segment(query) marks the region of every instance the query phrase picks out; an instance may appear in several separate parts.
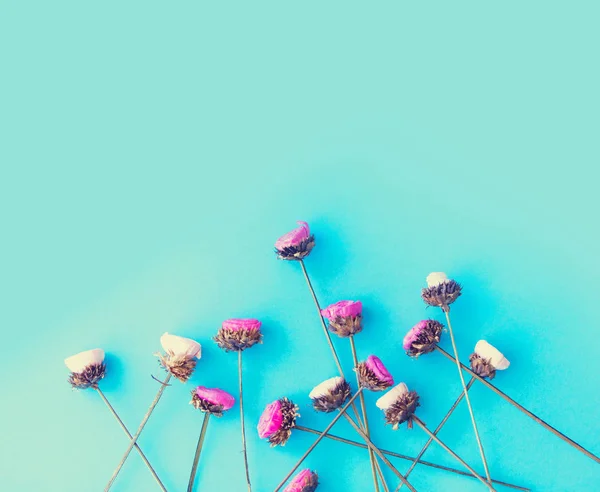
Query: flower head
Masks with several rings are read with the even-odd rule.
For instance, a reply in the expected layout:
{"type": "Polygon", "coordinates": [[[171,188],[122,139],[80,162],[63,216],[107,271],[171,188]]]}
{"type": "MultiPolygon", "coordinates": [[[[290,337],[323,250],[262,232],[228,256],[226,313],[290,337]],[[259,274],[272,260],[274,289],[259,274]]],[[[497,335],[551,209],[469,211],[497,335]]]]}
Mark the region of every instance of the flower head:
{"type": "Polygon", "coordinates": [[[65,364],[71,372],[68,380],[73,388],[84,389],[97,386],[98,381],[104,378],[106,367],[104,363],[105,354],[102,349],[94,349],[82,352],[65,359],[65,364]]]}
{"type": "Polygon", "coordinates": [[[475,373],[484,378],[494,379],[496,370],[504,370],[508,368],[510,363],[504,356],[503,354],[485,340],[479,340],[475,347],[475,352],[470,356],[471,368],[475,373]]]}
{"type": "Polygon", "coordinates": [[[190,403],[197,409],[215,416],[220,417],[222,416],[224,411],[231,409],[235,403],[235,398],[231,395],[223,390],[216,388],[208,388],[203,386],[199,386],[195,389],[191,391],[192,399],[190,403]]]}
{"type": "Polygon", "coordinates": [[[314,492],[318,486],[318,477],[317,473],[312,471],[309,469],[304,469],[296,475],[284,490],[283,492],[314,492]]]}
{"type": "Polygon", "coordinates": [[[362,303],[358,301],[345,300],[334,303],[321,311],[322,316],[329,320],[329,330],[341,337],[349,337],[362,331],[362,303]]]}
{"type": "Polygon", "coordinates": [[[407,422],[408,427],[412,429],[412,422],[414,413],[419,405],[419,395],[414,391],[409,391],[405,383],[401,383],[394,387],[377,400],[376,406],[384,411],[386,423],[391,424],[393,429],[396,431],[400,424],[407,422]]]}
{"type": "Polygon", "coordinates": [[[309,255],[315,244],[314,236],[310,232],[309,226],[306,222],[298,221],[299,227],[287,233],[276,241],[275,246],[275,251],[279,259],[290,260],[300,260],[309,255]]]}
{"type": "Polygon", "coordinates": [[[261,322],[256,319],[228,319],[223,322],[221,327],[214,338],[219,347],[227,351],[242,351],[258,343],[262,343],[261,322]]]}
{"type": "Polygon", "coordinates": [[[341,407],[350,396],[351,391],[348,383],[343,377],[338,376],[329,379],[321,383],[312,389],[309,395],[312,401],[315,410],[327,413],[331,412],[341,407]]]}
{"type": "Polygon", "coordinates": [[[462,287],[455,281],[447,278],[446,274],[442,272],[433,272],[428,275],[426,280],[429,287],[422,289],[421,296],[425,303],[431,306],[441,307],[444,311],[449,311],[449,305],[455,301],[461,294],[462,287]]]}
{"type": "Polygon", "coordinates": [[[374,355],[370,355],[365,362],[361,362],[358,364],[356,369],[360,385],[372,391],[382,391],[395,384],[392,376],[378,357],[374,355]]]}
{"type": "Polygon", "coordinates": [[[201,358],[201,345],[196,341],[191,339],[170,334],[166,332],[161,337],[160,341],[162,346],[165,351],[164,355],[160,353],[156,354],[159,358],[159,362],[166,371],[182,382],[186,382],[193,372],[196,366],[197,360],[201,358]]]}
{"type": "Polygon", "coordinates": [[[403,340],[403,347],[408,356],[415,357],[432,352],[440,340],[441,334],[444,326],[437,321],[429,319],[420,321],[406,334],[403,340]]]}
{"type": "Polygon", "coordinates": [[[267,438],[271,446],[285,445],[291,435],[292,430],[295,426],[296,418],[299,417],[298,410],[298,406],[288,399],[284,397],[267,405],[261,416],[257,428],[260,439],[267,438]]]}

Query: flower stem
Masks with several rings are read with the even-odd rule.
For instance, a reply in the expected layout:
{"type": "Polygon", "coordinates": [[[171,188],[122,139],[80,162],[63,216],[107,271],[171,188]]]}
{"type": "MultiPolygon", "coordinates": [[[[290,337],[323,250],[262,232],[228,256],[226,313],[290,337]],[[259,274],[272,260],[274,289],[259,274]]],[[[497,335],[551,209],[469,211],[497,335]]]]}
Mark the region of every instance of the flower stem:
{"type": "MultiPolygon", "coordinates": [[[[526,415],[564,441],[596,462],[600,464],[600,457],[595,455],[579,444],[561,432],[527,409],[518,403],[495,386],[485,379],[475,373],[468,367],[461,363],[460,366],[468,373],[486,386],[509,403],[518,409],[526,415]]],[[[457,361],[454,357],[437,345],[436,348],[440,353],[450,360],[457,361]]]]}
{"type": "MultiPolygon", "coordinates": [[[[93,387],[98,393],[122,428],[125,433],[131,441],[132,436],[123,422],[104,394],[98,386],[93,387]]],[[[147,466],[163,492],[167,492],[167,491],[157,474],[136,441],[135,446],[134,446],[147,466]]]]}
{"type": "MultiPolygon", "coordinates": [[[[346,379],[343,371],[339,357],[336,351],[322,314],[321,313],[321,308],[309,276],[303,260],[301,258],[299,261],[310,292],[311,294],[318,312],[319,319],[322,327],[339,373],[342,378],[346,379]]],[[[360,418],[356,405],[353,402],[352,407],[353,411],[361,427],[365,427],[360,418]]]]}
{"type": "MultiPolygon", "coordinates": [[[[442,470],[466,477],[475,478],[472,474],[461,470],[423,460],[417,461],[421,465],[442,470]]],[[[364,449],[368,449],[367,445],[362,443],[334,435],[328,433],[325,437],[332,440],[364,449]]],[[[379,448],[383,454],[412,462],[415,458],[388,450],[379,448]]],[[[509,488],[526,492],[530,492],[530,489],[511,484],[498,480],[492,479],[493,483],[509,488]]],[[[322,432],[318,430],[306,427],[297,424],[294,429],[313,434],[320,435],[322,432]]]]}
{"type": "Polygon", "coordinates": [[[195,454],[192,468],[190,478],[188,483],[187,492],[192,492],[193,487],[198,466],[201,452],[207,428],[210,416],[210,412],[205,412],[200,434],[195,454]]]}
{"type": "Polygon", "coordinates": [[[365,432],[347,415],[345,415],[346,418],[353,427],[365,441],[369,448],[371,450],[376,453],[379,457],[393,472],[412,492],[416,492],[416,490],[407,480],[392,464],[378,448],[374,446],[372,442],[365,432]]]}
{"type": "MultiPolygon", "coordinates": [[[[371,469],[374,482],[374,486],[376,492],[380,492],[377,476],[377,462],[373,451],[369,446],[369,456],[371,465],[371,469]]],[[[370,435],[369,427],[364,396],[364,393],[361,392],[360,397],[360,402],[362,417],[364,424],[364,432],[368,438],[370,435]]],[[[356,348],[353,334],[349,338],[355,370],[358,366],[358,361],[356,348]]],[[[356,372],[358,386],[360,386],[360,382],[356,372]]],[[[382,483],[386,483],[382,477],[382,483]]],[[[383,477],[382,472],[381,475],[383,477]]]]}
{"type": "Polygon", "coordinates": [[[161,386],[158,391],[156,396],[149,408],[142,421],[135,435],[133,436],[127,449],[104,490],[106,492],[111,488],[113,484],[129,455],[136,443],[148,420],[161,397],[171,377],[171,373],[168,373],[164,381],[161,382],[161,386]]]}
{"type": "Polygon", "coordinates": [[[429,430],[421,420],[415,415],[413,415],[412,418],[415,423],[420,427],[434,440],[452,456],[470,471],[472,474],[492,491],[495,491],[491,484],[482,477],[475,472],[472,468],[444,443],[433,433],[429,430]]]}
{"type": "Polygon", "coordinates": [[[465,398],[468,408],[473,428],[484,468],[485,474],[489,483],[491,483],[491,479],[482,443],[479,434],[475,418],[463,375],[460,364],[452,327],[449,315],[449,308],[445,307],[443,310],[445,314],[453,349],[455,356],[457,367],[465,398]]]}
{"type": "Polygon", "coordinates": [[[241,416],[241,433],[246,477],[248,492],[252,491],[251,485],[248,462],[247,454],[247,450],[245,428],[245,422],[243,406],[243,391],[242,368],[242,352],[240,349],[238,352],[238,366],[239,388],[240,418],[241,416]]]}
{"type": "Polygon", "coordinates": [[[354,401],[360,394],[362,392],[362,388],[359,388],[358,390],[350,399],[333,419],[330,423],[320,435],[317,439],[302,456],[291,470],[279,484],[273,492],[278,492],[285,484],[292,475],[299,467],[306,458],[314,449],[324,437],[326,437],[327,433],[344,414],[354,401]]]}
{"type": "MultiPolygon", "coordinates": [[[[461,393],[456,400],[443,419],[437,427],[433,432],[434,436],[438,434],[460,402],[461,402],[464,396],[464,392],[461,391],[461,393]]],[[[404,477],[408,478],[408,477],[430,445],[433,441],[433,437],[432,439],[431,436],[427,442],[421,450],[407,471],[404,477]]],[[[466,386],[467,392],[475,382],[475,378],[472,378],[466,386]]],[[[401,485],[395,490],[398,490],[402,487],[402,483],[401,485]]]]}

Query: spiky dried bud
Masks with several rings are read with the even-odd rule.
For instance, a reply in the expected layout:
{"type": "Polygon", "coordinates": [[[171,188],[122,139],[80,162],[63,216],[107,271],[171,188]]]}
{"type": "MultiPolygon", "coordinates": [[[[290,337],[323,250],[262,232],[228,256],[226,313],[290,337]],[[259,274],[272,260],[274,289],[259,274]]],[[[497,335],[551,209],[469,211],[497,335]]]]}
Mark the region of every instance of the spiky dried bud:
{"type": "Polygon", "coordinates": [[[169,350],[166,354],[159,354],[161,353],[154,354],[159,358],[159,362],[163,368],[181,382],[187,382],[196,367],[197,361],[197,357],[184,354],[176,354],[169,350]]]}
{"type": "Polygon", "coordinates": [[[429,320],[423,320],[418,323],[408,332],[403,341],[403,347],[406,351],[407,355],[411,357],[415,357],[432,352],[440,341],[441,335],[445,326],[435,320],[427,319],[429,320]]]}
{"type": "Polygon", "coordinates": [[[485,359],[473,352],[469,358],[472,371],[481,377],[486,378],[493,379],[496,374],[496,369],[492,364],[490,359],[485,359]]]}
{"type": "Polygon", "coordinates": [[[428,287],[422,289],[421,296],[425,303],[431,306],[439,307],[445,311],[449,311],[449,305],[453,303],[461,294],[462,287],[455,281],[447,278],[445,273],[440,272],[436,272],[429,275],[427,278],[428,287]]]}
{"type": "Polygon", "coordinates": [[[338,376],[325,381],[314,388],[309,395],[312,401],[314,409],[321,412],[329,413],[334,411],[342,406],[350,396],[351,392],[350,386],[344,378],[338,376]]]}
{"type": "Polygon", "coordinates": [[[416,391],[409,391],[401,396],[384,411],[386,423],[392,425],[393,430],[397,430],[400,424],[407,422],[408,429],[412,428],[413,423],[412,422],[414,414],[419,405],[419,397],[416,391]]]}
{"type": "Polygon", "coordinates": [[[72,372],[69,376],[68,381],[74,389],[86,389],[90,387],[96,388],[99,381],[105,377],[106,365],[103,363],[92,363],[87,366],[80,372],[72,372]]]}

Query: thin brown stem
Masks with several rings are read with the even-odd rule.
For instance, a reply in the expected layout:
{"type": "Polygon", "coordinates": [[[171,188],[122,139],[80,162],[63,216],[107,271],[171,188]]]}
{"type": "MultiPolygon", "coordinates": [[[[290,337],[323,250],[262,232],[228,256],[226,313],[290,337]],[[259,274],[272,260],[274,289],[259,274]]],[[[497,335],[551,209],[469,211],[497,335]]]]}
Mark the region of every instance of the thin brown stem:
{"type": "Polygon", "coordinates": [[[187,492],[192,492],[196,474],[203,445],[209,420],[210,414],[209,412],[206,412],[204,416],[203,422],[199,438],[196,449],[189,481],[188,483],[187,492]]]}
{"type": "Polygon", "coordinates": [[[278,492],[285,484],[306,458],[314,449],[324,437],[326,437],[327,433],[344,414],[354,401],[358,397],[362,391],[362,388],[359,389],[350,399],[333,419],[323,432],[319,436],[315,441],[303,455],[292,469],[279,484],[273,492],[278,492]]]}
{"type": "Polygon", "coordinates": [[[491,479],[486,458],[474,415],[468,392],[460,365],[458,353],[454,337],[452,326],[449,315],[449,308],[447,307],[443,309],[445,314],[453,349],[457,363],[457,367],[465,398],[468,408],[472,424],[479,450],[487,479],[491,484],[491,479]]]}
{"type": "MultiPolygon", "coordinates": [[[[122,428],[125,433],[129,438],[131,440],[133,437],[121,419],[104,394],[98,386],[93,387],[98,393],[122,428]]],[[[137,445],[137,441],[134,446],[140,455],[142,459],[147,466],[163,492],[167,492],[166,488],[158,476],[156,472],[148,460],[138,444],[137,445]]]]}
{"type": "MultiPolygon", "coordinates": [[[[596,462],[600,464],[600,457],[595,455],[579,444],[561,432],[527,409],[518,403],[495,386],[485,379],[475,373],[468,367],[461,363],[460,366],[468,373],[516,408],[564,441],[596,462]]],[[[448,359],[456,362],[457,360],[451,355],[439,346],[435,346],[437,350],[448,359]]]]}
{"type": "MultiPolygon", "coordinates": [[[[369,447],[369,455],[375,491],[380,492],[377,476],[377,471],[376,466],[377,464],[373,450],[369,447]]],[[[364,424],[364,431],[368,438],[370,434],[365,402],[364,393],[360,393],[360,402],[362,417],[364,424]]],[[[349,338],[352,354],[355,372],[359,364],[358,363],[357,353],[353,334],[349,338]]],[[[358,372],[356,372],[357,385],[360,386],[360,382],[358,376],[358,372]]]]}
{"type": "MultiPolygon", "coordinates": [[[[456,400],[443,419],[437,427],[432,433],[437,436],[451,415],[457,407],[464,397],[464,392],[461,391],[461,393],[456,400]]],[[[430,437],[426,444],[423,447],[407,471],[404,477],[408,478],[408,477],[430,445],[433,441],[433,438],[430,437]]],[[[471,387],[475,381],[473,377],[466,386],[467,392],[471,387]]],[[[401,483],[396,490],[400,490],[402,486],[401,483]]]]}
{"type": "Polygon", "coordinates": [[[133,436],[127,449],[109,481],[105,487],[104,492],[107,492],[112,486],[129,455],[136,443],[147,422],[159,401],[165,389],[168,385],[168,383],[171,378],[171,373],[168,373],[164,381],[161,382],[161,385],[153,401],[143,419],[135,435],[133,436]]]}
{"type": "Polygon", "coordinates": [[[378,456],[392,471],[412,492],[416,492],[416,490],[407,480],[393,465],[379,449],[375,446],[367,435],[358,426],[347,414],[345,416],[349,422],[359,435],[364,439],[366,443],[372,451],[376,453],[378,456]]]}
{"type": "Polygon", "coordinates": [[[248,460],[247,455],[247,450],[245,428],[245,422],[243,406],[243,397],[242,362],[242,352],[240,349],[238,352],[238,365],[239,387],[240,419],[241,417],[241,432],[243,452],[248,492],[252,491],[249,470],[248,460]]]}
{"type": "Polygon", "coordinates": [[[489,482],[479,475],[463,460],[453,451],[435,435],[431,432],[419,418],[413,415],[412,419],[422,429],[445,450],[458,461],[466,468],[479,480],[488,488],[492,491],[495,491],[491,484],[491,480],[489,482]]]}
{"type": "MultiPolygon", "coordinates": [[[[470,478],[475,478],[472,474],[461,470],[423,460],[418,460],[420,465],[432,468],[446,471],[452,473],[470,478]]],[[[366,444],[355,441],[334,435],[328,433],[325,437],[334,441],[349,445],[363,449],[369,448],[366,444]]],[[[413,462],[415,458],[389,450],[379,448],[383,454],[396,458],[413,462]]],[[[493,483],[509,488],[526,492],[530,492],[530,489],[501,481],[499,480],[492,479],[493,483]]],[[[321,431],[303,426],[297,425],[293,429],[317,435],[322,435],[321,431]]]]}

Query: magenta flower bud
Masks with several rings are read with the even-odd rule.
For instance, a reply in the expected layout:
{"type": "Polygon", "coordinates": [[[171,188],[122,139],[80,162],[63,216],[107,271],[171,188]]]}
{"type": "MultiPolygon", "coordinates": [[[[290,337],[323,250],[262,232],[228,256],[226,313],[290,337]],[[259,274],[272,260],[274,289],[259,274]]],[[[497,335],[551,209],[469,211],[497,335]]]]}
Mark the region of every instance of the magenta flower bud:
{"type": "Polygon", "coordinates": [[[314,492],[319,485],[318,481],[318,477],[317,473],[312,471],[309,469],[304,469],[296,475],[284,490],[284,492],[314,492]]]}
{"type": "Polygon", "coordinates": [[[321,311],[322,316],[329,320],[329,330],[341,337],[348,337],[356,334],[362,331],[362,303],[359,301],[344,300],[331,305],[321,311]]]}
{"type": "Polygon", "coordinates": [[[224,411],[231,409],[235,403],[235,398],[227,392],[217,388],[208,388],[203,386],[199,386],[194,390],[192,392],[192,401],[190,402],[195,408],[204,412],[209,413],[218,417],[222,416],[224,411]]]}
{"type": "Polygon", "coordinates": [[[277,400],[267,405],[261,416],[257,427],[259,436],[261,439],[269,437],[280,429],[283,422],[283,415],[281,409],[281,404],[279,400],[277,400]]]}
{"type": "Polygon", "coordinates": [[[290,260],[300,260],[309,255],[315,244],[314,237],[310,232],[309,226],[306,222],[298,221],[299,227],[289,232],[277,240],[275,244],[275,251],[279,259],[290,260]]]}
{"type": "Polygon", "coordinates": [[[421,355],[429,353],[433,351],[440,340],[442,331],[444,326],[437,321],[429,319],[420,321],[405,335],[403,342],[403,347],[408,355],[415,358],[421,355]]]}
{"type": "Polygon", "coordinates": [[[222,323],[222,325],[214,339],[219,347],[227,351],[242,351],[258,343],[262,343],[261,322],[256,319],[228,319],[222,323]]]}
{"type": "Polygon", "coordinates": [[[258,433],[260,438],[267,438],[272,446],[285,445],[291,435],[291,431],[295,425],[296,418],[299,417],[298,410],[298,406],[288,399],[284,397],[267,405],[260,418],[257,427],[258,433]]]}
{"type": "Polygon", "coordinates": [[[388,388],[394,384],[394,379],[382,362],[377,356],[372,355],[367,358],[367,360],[358,364],[356,369],[359,381],[361,386],[372,391],[382,391],[388,388]]]}

